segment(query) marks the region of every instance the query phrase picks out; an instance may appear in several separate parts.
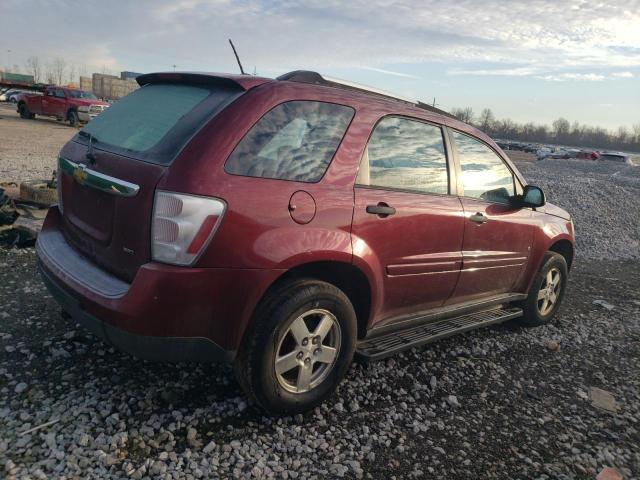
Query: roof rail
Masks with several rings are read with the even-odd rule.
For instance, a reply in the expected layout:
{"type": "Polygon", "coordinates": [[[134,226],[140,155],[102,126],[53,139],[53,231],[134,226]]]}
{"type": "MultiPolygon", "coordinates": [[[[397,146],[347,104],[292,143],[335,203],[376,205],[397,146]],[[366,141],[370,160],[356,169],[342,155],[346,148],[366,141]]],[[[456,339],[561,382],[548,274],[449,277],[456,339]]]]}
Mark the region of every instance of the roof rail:
{"type": "Polygon", "coordinates": [[[321,75],[317,72],[302,70],[295,70],[297,71],[288,72],[276,78],[280,81],[291,81],[295,82],[315,84],[356,91],[364,93],[404,102],[416,107],[453,118],[457,118],[445,111],[424,103],[420,101],[416,101],[384,91],[356,83],[321,75]]]}

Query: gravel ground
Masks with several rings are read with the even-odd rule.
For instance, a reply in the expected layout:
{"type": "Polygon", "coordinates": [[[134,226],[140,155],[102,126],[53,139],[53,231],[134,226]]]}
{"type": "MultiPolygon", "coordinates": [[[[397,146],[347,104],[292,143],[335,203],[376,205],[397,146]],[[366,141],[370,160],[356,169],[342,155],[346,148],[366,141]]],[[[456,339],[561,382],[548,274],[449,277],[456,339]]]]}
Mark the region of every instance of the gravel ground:
{"type": "Polygon", "coordinates": [[[0,183],[7,182],[19,182],[34,179],[49,179],[56,168],[57,156],[62,146],[78,131],[67,124],[45,117],[37,117],[33,120],[21,119],[15,110],[15,106],[0,102],[0,183]]]}
{"type": "Polygon", "coordinates": [[[518,164],[520,170],[529,182],[543,188],[549,201],[562,207],[572,214],[576,226],[577,254],[580,259],[640,259],[640,166],[626,165],[613,162],[589,162],[578,160],[545,160],[537,162],[523,162],[518,164]]]}
{"type": "MultiPolygon", "coordinates": [[[[627,479],[640,477],[640,261],[631,248],[638,243],[638,225],[632,214],[638,192],[638,170],[606,171],[604,165],[557,162],[519,163],[528,178],[547,190],[551,201],[567,207],[575,215],[580,248],[564,303],[554,325],[528,330],[509,324],[472,332],[369,365],[354,364],[335,396],[311,413],[289,417],[267,417],[247,403],[228,366],[149,363],[115,351],[63,317],[36,274],[34,250],[0,250],[0,478],[382,478],[484,478],[593,479],[605,466],[617,468],[627,479]],[[594,406],[589,394],[593,386],[613,394],[618,411],[610,412],[594,406]],[[602,216],[622,220],[603,224],[602,216]]],[[[6,173],[3,161],[0,182],[6,173]]]]}

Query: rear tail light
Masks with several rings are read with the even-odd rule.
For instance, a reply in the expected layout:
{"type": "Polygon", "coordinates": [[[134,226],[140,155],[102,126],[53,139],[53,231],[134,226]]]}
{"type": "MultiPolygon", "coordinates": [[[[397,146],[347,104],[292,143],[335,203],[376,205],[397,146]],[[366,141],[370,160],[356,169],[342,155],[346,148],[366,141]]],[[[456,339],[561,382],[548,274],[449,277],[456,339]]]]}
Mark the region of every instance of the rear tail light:
{"type": "Polygon", "coordinates": [[[154,204],[152,224],[152,260],[178,265],[192,265],[206,248],[221,221],[226,205],[222,200],[214,198],[189,195],[163,191],[156,191],[154,204]]]}

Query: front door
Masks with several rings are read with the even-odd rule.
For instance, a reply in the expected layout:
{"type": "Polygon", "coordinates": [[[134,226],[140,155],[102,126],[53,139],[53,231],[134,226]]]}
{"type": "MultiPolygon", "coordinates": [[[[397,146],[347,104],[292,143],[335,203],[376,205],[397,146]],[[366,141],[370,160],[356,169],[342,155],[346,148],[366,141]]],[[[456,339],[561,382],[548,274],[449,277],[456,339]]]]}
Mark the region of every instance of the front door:
{"type": "Polygon", "coordinates": [[[64,90],[57,88],[53,90],[53,96],[49,96],[48,99],[50,103],[50,110],[51,114],[59,118],[64,118],[66,113],[65,111],[66,105],[66,99],[65,95],[64,90]]]}
{"type": "Polygon", "coordinates": [[[459,198],[449,194],[448,166],[441,126],[401,117],[390,116],[382,119],[376,126],[363,155],[355,189],[355,206],[352,233],[356,258],[366,258],[367,264],[374,265],[376,279],[381,288],[376,293],[379,301],[375,302],[371,321],[379,326],[388,323],[404,315],[441,306],[454,291],[460,270],[463,227],[462,207],[459,198]]]}
{"type": "Polygon", "coordinates": [[[463,266],[455,292],[449,303],[457,303],[509,292],[517,281],[528,261],[534,233],[530,209],[515,209],[509,206],[509,198],[516,193],[517,180],[507,165],[488,145],[473,137],[453,130],[452,135],[461,172],[462,200],[464,212],[463,266]]]}

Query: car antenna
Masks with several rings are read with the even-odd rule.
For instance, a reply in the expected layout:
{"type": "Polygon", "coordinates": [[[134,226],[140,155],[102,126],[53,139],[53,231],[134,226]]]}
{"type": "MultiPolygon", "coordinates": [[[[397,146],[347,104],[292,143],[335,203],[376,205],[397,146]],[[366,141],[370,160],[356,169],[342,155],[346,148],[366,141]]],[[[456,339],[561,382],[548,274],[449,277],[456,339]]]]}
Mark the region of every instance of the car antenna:
{"type": "Polygon", "coordinates": [[[230,43],[232,49],[235,56],[240,69],[241,74],[243,75],[247,74],[244,71],[238,55],[235,47],[231,39],[229,39],[229,43],[230,43]]]}

